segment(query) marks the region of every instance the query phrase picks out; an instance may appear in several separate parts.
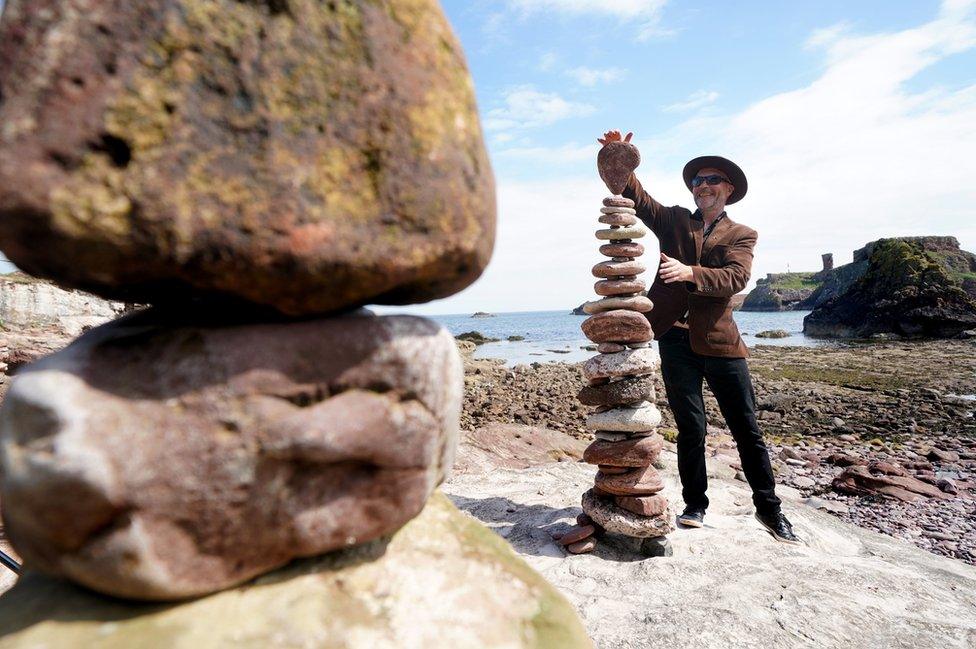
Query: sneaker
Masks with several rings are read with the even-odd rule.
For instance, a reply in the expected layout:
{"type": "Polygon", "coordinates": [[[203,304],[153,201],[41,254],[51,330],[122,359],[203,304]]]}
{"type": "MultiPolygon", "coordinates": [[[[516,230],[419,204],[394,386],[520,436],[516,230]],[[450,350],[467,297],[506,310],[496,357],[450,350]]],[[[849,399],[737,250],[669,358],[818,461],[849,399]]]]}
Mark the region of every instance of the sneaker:
{"type": "Polygon", "coordinates": [[[777,540],[785,543],[794,544],[802,544],[802,542],[794,533],[792,526],[786,517],[780,512],[768,514],[763,514],[756,512],[756,518],[773,536],[777,540]]]}
{"type": "Polygon", "coordinates": [[[705,510],[696,508],[686,508],[682,514],[678,516],[677,521],[681,526],[699,528],[703,527],[703,519],[705,514],[705,510]]]}

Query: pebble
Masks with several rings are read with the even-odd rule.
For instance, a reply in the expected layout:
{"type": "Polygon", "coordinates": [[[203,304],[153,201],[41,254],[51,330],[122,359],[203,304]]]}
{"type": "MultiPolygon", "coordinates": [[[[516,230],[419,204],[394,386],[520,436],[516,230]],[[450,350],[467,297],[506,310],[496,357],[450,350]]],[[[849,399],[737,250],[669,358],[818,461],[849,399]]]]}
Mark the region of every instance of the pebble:
{"type": "Polygon", "coordinates": [[[583,526],[576,526],[563,533],[557,542],[562,545],[569,545],[575,543],[591,536],[595,533],[595,528],[591,525],[587,525],[583,526]]]}
{"type": "Polygon", "coordinates": [[[625,240],[637,239],[646,236],[647,232],[645,228],[637,225],[618,228],[620,229],[602,229],[595,232],[596,239],[613,241],[627,239],[625,240]]]}
{"type": "Polygon", "coordinates": [[[572,554],[580,554],[592,552],[596,548],[597,544],[596,540],[591,537],[565,547],[565,549],[572,554]]]}
{"type": "Polygon", "coordinates": [[[639,293],[645,290],[646,286],[643,280],[636,279],[622,280],[618,279],[610,280],[600,280],[594,284],[594,290],[598,295],[605,296],[609,296],[630,295],[635,293],[639,293]]]}
{"type": "Polygon", "coordinates": [[[592,267],[591,272],[595,277],[602,278],[607,278],[631,275],[636,275],[646,272],[646,267],[638,261],[627,261],[623,262],[605,261],[597,264],[592,267]]]}
{"type": "Polygon", "coordinates": [[[613,214],[617,213],[622,214],[636,215],[636,210],[630,207],[612,206],[605,206],[600,209],[601,214],[613,214]]]}
{"type": "Polygon", "coordinates": [[[618,227],[621,226],[629,226],[636,225],[638,221],[637,217],[627,214],[604,214],[599,217],[599,222],[605,224],[618,227]]]}
{"type": "Polygon", "coordinates": [[[609,257],[641,257],[644,253],[645,249],[642,244],[635,242],[622,243],[622,242],[603,244],[599,249],[600,254],[609,257]]]}
{"type": "MultiPolygon", "coordinates": [[[[600,343],[597,347],[597,351],[600,353],[614,353],[626,350],[625,346],[617,343],[609,342],[604,343],[600,343]]],[[[589,405],[602,405],[600,404],[586,404],[589,405]]]]}
{"type": "Polygon", "coordinates": [[[593,430],[603,430],[627,432],[632,431],[651,431],[656,429],[661,421],[661,414],[655,405],[649,403],[641,407],[637,408],[624,407],[611,409],[604,412],[594,413],[588,416],[585,424],[586,428],[593,430]]]}
{"type": "Polygon", "coordinates": [[[603,205],[609,207],[628,207],[632,208],[636,206],[633,200],[622,196],[616,196],[608,197],[603,199],[603,205]]]}
{"type": "Polygon", "coordinates": [[[619,309],[595,314],[589,317],[582,323],[581,328],[587,338],[596,343],[605,343],[612,342],[625,344],[649,341],[652,337],[652,331],[648,319],[640,313],[628,310],[619,309]]]}
{"type": "Polygon", "coordinates": [[[664,485],[659,472],[652,465],[633,469],[626,474],[612,475],[597,473],[594,484],[604,491],[619,496],[645,496],[655,494],[663,490],[664,485]]]}
{"type": "Polygon", "coordinates": [[[584,313],[591,314],[617,309],[627,309],[640,312],[649,312],[653,307],[652,302],[644,296],[640,295],[626,297],[622,296],[607,297],[599,300],[588,302],[583,305],[583,309],[584,313]]]}
{"type": "Polygon", "coordinates": [[[589,359],[583,364],[582,370],[585,378],[590,381],[595,379],[644,375],[654,372],[657,367],[657,355],[653,348],[642,348],[629,350],[612,354],[600,354],[589,359]]]}
{"type": "Polygon", "coordinates": [[[598,440],[593,442],[584,450],[583,461],[590,464],[600,465],[627,466],[635,468],[650,465],[660,454],[663,448],[664,440],[660,434],[654,434],[646,437],[626,437],[622,440],[598,440]]]}

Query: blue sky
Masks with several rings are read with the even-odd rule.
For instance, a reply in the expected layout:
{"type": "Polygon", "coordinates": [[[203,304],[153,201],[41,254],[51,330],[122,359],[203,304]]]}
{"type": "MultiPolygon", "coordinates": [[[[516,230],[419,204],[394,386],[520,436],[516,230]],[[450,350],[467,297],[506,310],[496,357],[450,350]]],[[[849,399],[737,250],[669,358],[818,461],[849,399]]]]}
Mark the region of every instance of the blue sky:
{"type": "MultiPolygon", "coordinates": [[[[429,314],[570,308],[592,297],[591,265],[600,260],[593,237],[600,200],[608,193],[595,173],[596,137],[609,127],[633,131],[643,159],[638,175],[656,198],[667,204],[692,204],[679,176],[684,162],[698,155],[714,153],[735,159],[750,177],[749,197],[729,210],[730,217],[760,231],[752,281],[770,272],[820,269],[820,253],[833,252],[837,264],[850,262],[852,250],[877,237],[930,234],[958,236],[965,249],[976,250],[976,180],[971,173],[976,142],[976,1],[896,1],[681,3],[664,0],[451,0],[441,3],[464,48],[474,81],[499,197],[499,229],[493,261],[478,283],[449,299],[395,310],[429,314]]],[[[647,241],[651,269],[656,249],[654,240],[647,241]]]]}
{"type": "MultiPolygon", "coordinates": [[[[608,193],[595,172],[596,137],[609,127],[633,131],[643,159],[637,173],[656,198],[665,204],[692,204],[679,172],[688,158],[711,153],[728,156],[742,165],[750,180],[749,196],[728,210],[731,218],[759,230],[753,280],[770,272],[819,269],[821,252],[833,252],[837,264],[848,262],[854,249],[878,237],[932,234],[957,236],[965,249],[976,250],[976,54],[976,0],[765,2],[679,2],[672,0],[447,0],[441,4],[464,48],[475,86],[498,193],[498,233],[493,260],[480,280],[456,296],[427,304],[377,310],[431,314],[571,308],[592,297],[591,266],[600,260],[593,237],[600,200],[608,193]]],[[[650,237],[647,260],[653,270],[657,247],[650,237]]]]}

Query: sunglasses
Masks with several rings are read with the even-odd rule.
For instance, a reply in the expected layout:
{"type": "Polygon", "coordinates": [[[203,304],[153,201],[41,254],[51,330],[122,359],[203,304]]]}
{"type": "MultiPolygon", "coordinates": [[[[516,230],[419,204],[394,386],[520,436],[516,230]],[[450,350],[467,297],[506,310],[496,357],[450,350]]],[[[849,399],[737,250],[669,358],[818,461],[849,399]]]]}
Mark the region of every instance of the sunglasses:
{"type": "Polygon", "coordinates": [[[704,183],[710,186],[714,186],[719,184],[722,182],[731,182],[726,178],[719,175],[709,175],[707,176],[695,176],[691,182],[692,187],[698,187],[704,183]]]}

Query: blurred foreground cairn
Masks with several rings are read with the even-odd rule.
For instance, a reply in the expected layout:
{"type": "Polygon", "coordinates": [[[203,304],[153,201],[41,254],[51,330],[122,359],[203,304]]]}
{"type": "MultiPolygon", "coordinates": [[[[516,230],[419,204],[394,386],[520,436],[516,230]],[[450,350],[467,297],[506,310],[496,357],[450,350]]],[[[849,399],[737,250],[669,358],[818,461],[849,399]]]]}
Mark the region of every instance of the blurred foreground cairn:
{"type": "Polygon", "coordinates": [[[17,628],[17,642],[86,646],[109,641],[132,647],[156,618],[131,619],[116,606],[37,574],[57,575],[113,596],[149,600],[187,599],[234,586],[295,559],[341,550],[263,583],[293,579],[295,592],[274,595],[279,602],[302,600],[313,615],[290,622],[254,588],[248,598],[197,601],[163,612],[156,631],[169,647],[194,638],[264,647],[294,633],[356,638],[361,646],[427,644],[457,647],[478,634],[502,645],[586,642],[571,608],[501,543],[468,530],[447,500],[424,512],[429,496],[451,469],[457,436],[463,374],[453,339],[435,323],[412,317],[377,317],[356,308],[367,303],[407,304],[448,296],[475,281],[489,260],[494,236],[494,191],[470,81],[459,46],[436,3],[423,0],[242,2],[227,0],[8,0],[0,27],[0,248],[24,271],[113,299],[152,304],[152,308],[90,331],[66,348],[19,373],[0,412],[3,521],[29,572],[3,600],[0,634],[17,628]],[[436,617],[458,600],[483,601],[486,613],[451,628],[436,617]],[[250,631],[232,638],[213,613],[236,601],[250,631]],[[518,607],[489,593],[519,591],[518,607]],[[61,610],[71,611],[72,624],[48,624],[61,610]],[[420,524],[441,534],[435,544],[421,532],[420,524]],[[415,559],[422,545],[429,561],[415,559]]]}

